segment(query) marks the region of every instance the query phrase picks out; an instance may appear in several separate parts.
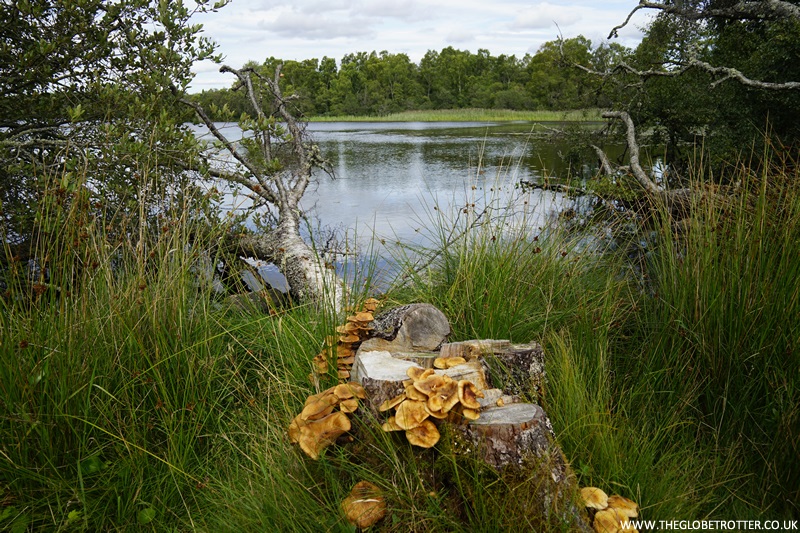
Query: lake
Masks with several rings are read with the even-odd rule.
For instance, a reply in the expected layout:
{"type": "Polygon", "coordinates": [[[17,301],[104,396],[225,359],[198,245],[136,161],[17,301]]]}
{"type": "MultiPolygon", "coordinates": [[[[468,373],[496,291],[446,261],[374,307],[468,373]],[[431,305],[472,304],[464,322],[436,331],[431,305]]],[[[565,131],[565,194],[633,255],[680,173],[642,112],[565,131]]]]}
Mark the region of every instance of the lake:
{"type": "MultiPolygon", "coordinates": [[[[430,237],[434,215],[459,213],[465,208],[480,210],[491,200],[501,205],[512,201],[518,214],[525,216],[533,234],[571,201],[556,193],[537,190],[522,193],[515,187],[521,181],[538,182],[546,177],[566,177],[570,169],[565,156],[571,147],[551,141],[540,134],[546,126],[527,123],[380,123],[308,123],[308,131],[333,169],[333,177],[319,171],[301,203],[307,211],[310,225],[317,230],[335,230],[341,239],[346,238],[362,246],[371,241],[380,255],[387,255],[381,248],[398,242],[422,244],[430,237]]],[[[237,209],[247,205],[247,198],[228,194],[227,208],[237,209]]],[[[222,131],[233,139],[242,135],[234,125],[220,125],[222,131]]],[[[204,137],[209,133],[198,127],[198,134],[204,137]]],[[[271,278],[272,269],[263,269],[271,278]]],[[[586,167],[578,172],[590,172],[586,167]]]]}

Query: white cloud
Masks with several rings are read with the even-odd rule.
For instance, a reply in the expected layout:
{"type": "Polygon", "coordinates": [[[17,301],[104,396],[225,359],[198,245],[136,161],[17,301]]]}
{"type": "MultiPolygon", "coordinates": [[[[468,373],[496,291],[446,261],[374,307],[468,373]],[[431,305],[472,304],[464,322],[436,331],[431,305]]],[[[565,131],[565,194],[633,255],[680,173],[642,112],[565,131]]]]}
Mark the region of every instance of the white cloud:
{"type": "Polygon", "coordinates": [[[372,37],[374,33],[371,22],[367,19],[360,17],[342,16],[338,14],[319,13],[314,15],[301,13],[293,9],[291,10],[283,10],[274,18],[260,21],[258,24],[259,30],[266,32],[272,32],[277,36],[295,39],[323,40],[341,37],[351,38],[372,37]]]}
{"type": "MultiPolygon", "coordinates": [[[[204,24],[206,36],[216,41],[228,64],[237,68],[249,60],[262,61],[269,56],[297,60],[327,56],[338,60],[349,52],[386,50],[392,53],[405,53],[414,61],[419,61],[427,50],[439,50],[450,45],[476,52],[478,48],[486,48],[494,55],[504,54],[521,56],[558,37],[560,31],[567,38],[583,34],[597,44],[607,36],[611,28],[623,22],[635,4],[635,0],[571,0],[567,1],[485,0],[295,0],[288,2],[269,0],[236,0],[217,12],[198,16],[196,21],[204,24]]],[[[231,77],[219,74],[216,65],[205,63],[194,69],[198,76],[193,84],[195,88],[231,86],[231,77]]],[[[638,29],[647,19],[640,11],[620,34],[619,43],[633,47],[642,37],[638,29]]]]}
{"type": "Polygon", "coordinates": [[[558,6],[545,2],[530,6],[529,8],[520,13],[510,25],[512,29],[522,30],[531,29],[540,29],[552,27],[557,24],[561,28],[573,25],[582,19],[581,11],[574,6],[564,5],[558,6]]]}

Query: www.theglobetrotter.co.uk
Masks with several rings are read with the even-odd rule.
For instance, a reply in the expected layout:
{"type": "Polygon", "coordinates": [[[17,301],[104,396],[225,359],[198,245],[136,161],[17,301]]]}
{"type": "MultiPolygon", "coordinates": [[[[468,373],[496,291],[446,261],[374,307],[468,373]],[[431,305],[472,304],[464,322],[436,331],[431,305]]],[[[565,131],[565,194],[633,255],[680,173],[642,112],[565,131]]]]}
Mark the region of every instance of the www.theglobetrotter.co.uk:
{"type": "Polygon", "coordinates": [[[800,521],[791,520],[672,520],[631,520],[622,524],[622,530],[631,529],[650,531],[770,531],[796,531],[800,529],[800,521]]]}

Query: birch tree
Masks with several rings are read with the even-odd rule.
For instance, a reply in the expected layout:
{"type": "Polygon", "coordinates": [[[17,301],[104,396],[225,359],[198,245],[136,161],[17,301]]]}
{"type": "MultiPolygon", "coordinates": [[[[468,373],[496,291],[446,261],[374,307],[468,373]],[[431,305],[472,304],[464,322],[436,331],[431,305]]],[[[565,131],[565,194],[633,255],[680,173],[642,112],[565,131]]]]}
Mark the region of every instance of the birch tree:
{"type": "Polygon", "coordinates": [[[310,142],[303,123],[296,118],[291,108],[293,97],[284,97],[280,85],[282,65],[278,65],[271,78],[248,66],[240,69],[223,66],[219,71],[236,75],[235,90],[243,91],[251,112],[240,120],[239,125],[245,136],[240,140],[231,139],[220,130],[203,107],[191,99],[181,98],[182,102],[191,107],[216,140],[235,162],[235,167],[230,169],[212,166],[208,169],[211,175],[243,188],[264,221],[261,232],[250,231],[230,236],[226,248],[239,256],[254,258],[275,264],[285,276],[292,296],[301,301],[312,301],[330,306],[337,311],[341,307],[344,285],[332,266],[326,263],[301,234],[303,211],[299,203],[314,178],[314,169],[323,167],[324,163],[317,146],[310,142]]]}

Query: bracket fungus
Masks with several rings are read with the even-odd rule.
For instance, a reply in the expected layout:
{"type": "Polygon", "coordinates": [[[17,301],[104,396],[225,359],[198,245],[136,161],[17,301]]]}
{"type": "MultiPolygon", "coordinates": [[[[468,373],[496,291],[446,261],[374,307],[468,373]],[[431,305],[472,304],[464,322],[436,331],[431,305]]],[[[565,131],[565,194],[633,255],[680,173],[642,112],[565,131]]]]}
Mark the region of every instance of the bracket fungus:
{"type": "Polygon", "coordinates": [[[323,449],[334,442],[351,428],[351,424],[347,414],[355,411],[359,407],[358,400],[366,398],[366,392],[359,383],[352,382],[337,385],[317,394],[308,397],[300,414],[295,417],[290,424],[288,430],[290,442],[299,444],[302,450],[313,459],[317,459],[323,449]]]}
{"type": "Polygon", "coordinates": [[[343,511],[349,523],[360,529],[365,529],[375,524],[384,518],[387,513],[387,505],[380,489],[375,485],[366,481],[360,481],[352,488],[350,493],[343,501],[341,505],[343,511]]]}

